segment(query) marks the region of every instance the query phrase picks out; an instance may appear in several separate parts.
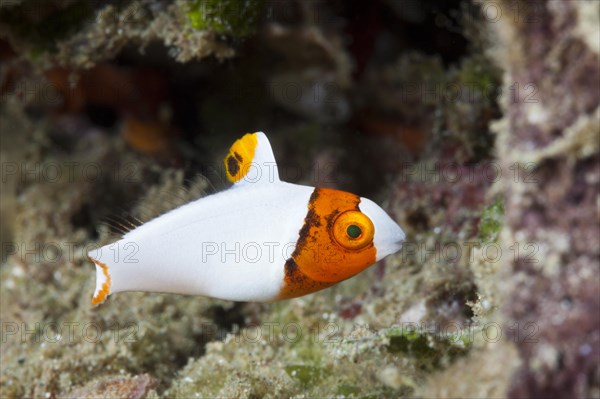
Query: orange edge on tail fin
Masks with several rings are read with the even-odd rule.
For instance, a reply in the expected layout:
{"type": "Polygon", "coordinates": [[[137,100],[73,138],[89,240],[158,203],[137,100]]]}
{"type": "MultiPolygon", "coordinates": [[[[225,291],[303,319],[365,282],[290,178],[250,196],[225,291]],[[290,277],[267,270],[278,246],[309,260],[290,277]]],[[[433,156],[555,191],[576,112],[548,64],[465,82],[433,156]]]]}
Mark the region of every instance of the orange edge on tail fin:
{"type": "Polygon", "coordinates": [[[111,284],[111,278],[108,272],[108,268],[105,264],[98,261],[92,258],[89,258],[91,261],[101,268],[105,277],[105,280],[101,288],[97,293],[97,294],[93,296],[92,301],[92,305],[96,305],[101,303],[105,300],[109,293],[111,284]]]}

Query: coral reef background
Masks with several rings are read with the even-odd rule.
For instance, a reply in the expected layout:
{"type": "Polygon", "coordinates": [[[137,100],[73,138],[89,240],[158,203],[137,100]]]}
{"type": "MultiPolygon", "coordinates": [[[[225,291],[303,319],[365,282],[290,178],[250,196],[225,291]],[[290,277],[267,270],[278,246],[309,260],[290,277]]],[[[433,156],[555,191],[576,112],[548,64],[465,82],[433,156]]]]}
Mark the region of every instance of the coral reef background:
{"type": "Polygon", "coordinates": [[[600,1],[422,0],[333,1],[201,0],[12,0],[0,2],[0,153],[1,159],[0,398],[117,397],[140,398],[179,397],[512,397],[600,398],[600,1]],[[108,243],[137,219],[146,220],[177,205],[224,188],[221,160],[232,141],[244,133],[259,130],[269,132],[283,180],[342,189],[376,199],[409,234],[402,251],[340,285],[302,298],[270,304],[234,303],[206,298],[144,293],[122,293],[95,308],[90,305],[95,270],[86,258],[87,249],[108,243]]]}

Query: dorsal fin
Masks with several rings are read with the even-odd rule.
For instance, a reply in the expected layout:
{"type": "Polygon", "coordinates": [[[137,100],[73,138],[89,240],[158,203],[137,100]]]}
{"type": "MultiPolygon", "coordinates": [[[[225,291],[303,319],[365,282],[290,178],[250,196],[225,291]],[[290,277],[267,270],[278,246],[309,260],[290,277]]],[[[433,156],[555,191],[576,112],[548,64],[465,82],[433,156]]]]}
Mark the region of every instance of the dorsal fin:
{"type": "Polygon", "coordinates": [[[113,213],[102,216],[100,223],[103,228],[98,231],[101,237],[122,238],[132,231],[146,223],[176,208],[206,195],[206,190],[212,184],[204,175],[198,175],[193,178],[186,178],[184,183],[184,174],[182,170],[169,169],[162,173],[160,182],[150,187],[142,198],[130,209],[119,208],[120,214],[113,213]]]}
{"type": "Polygon", "coordinates": [[[280,181],[277,166],[270,143],[266,135],[262,132],[249,133],[234,142],[224,160],[226,175],[229,180],[237,186],[247,184],[257,184],[276,183],[280,181]]]}
{"type": "Polygon", "coordinates": [[[143,222],[134,216],[127,214],[122,215],[107,215],[103,216],[101,223],[105,225],[109,229],[109,233],[112,234],[123,236],[131,231],[135,229],[143,224],[143,222]]]}

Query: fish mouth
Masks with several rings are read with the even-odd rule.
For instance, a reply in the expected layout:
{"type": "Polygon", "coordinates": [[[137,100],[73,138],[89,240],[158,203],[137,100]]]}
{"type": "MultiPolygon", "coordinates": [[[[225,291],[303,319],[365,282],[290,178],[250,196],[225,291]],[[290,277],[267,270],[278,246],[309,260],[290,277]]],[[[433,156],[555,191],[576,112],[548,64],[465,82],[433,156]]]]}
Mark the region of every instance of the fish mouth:
{"type": "Polygon", "coordinates": [[[385,244],[381,245],[381,248],[378,248],[378,252],[381,251],[382,256],[378,259],[380,260],[388,256],[399,252],[402,248],[405,241],[406,237],[404,233],[400,227],[396,225],[394,231],[390,232],[391,237],[387,241],[385,244]]]}
{"type": "Polygon", "coordinates": [[[406,239],[406,235],[400,226],[396,225],[396,230],[394,243],[399,246],[403,246],[402,245],[406,239]]]}

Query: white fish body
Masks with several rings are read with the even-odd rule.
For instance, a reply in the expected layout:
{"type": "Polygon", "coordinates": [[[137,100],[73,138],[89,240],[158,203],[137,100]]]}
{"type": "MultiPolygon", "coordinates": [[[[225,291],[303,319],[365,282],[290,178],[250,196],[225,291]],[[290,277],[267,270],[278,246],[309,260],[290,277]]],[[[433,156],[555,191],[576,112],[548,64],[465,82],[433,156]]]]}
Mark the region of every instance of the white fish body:
{"type": "MultiPolygon", "coordinates": [[[[236,183],[232,188],[188,203],[156,218],[125,234],[119,241],[90,252],[89,256],[96,266],[96,289],[92,302],[96,304],[104,301],[109,294],[124,291],[145,291],[200,295],[236,301],[269,301],[297,296],[316,291],[355,274],[355,267],[337,277],[337,269],[343,269],[335,259],[339,252],[348,265],[356,257],[370,264],[400,249],[404,234],[397,224],[373,202],[347,193],[281,182],[269,142],[263,133],[247,134],[235,143],[226,160],[229,178],[236,183]],[[331,232],[317,220],[317,203],[336,204],[338,192],[342,199],[356,198],[356,209],[345,215],[357,215],[362,221],[361,210],[374,225],[371,241],[364,248],[348,250],[343,247],[339,250],[331,232]],[[328,268],[337,268],[332,278],[326,268],[317,270],[323,263],[328,268]],[[231,159],[233,154],[245,160],[231,159]],[[318,246],[313,243],[332,240],[318,246]],[[252,166],[255,173],[250,177],[252,166]]],[[[357,225],[368,231],[368,226],[358,221],[357,225]]]]}

